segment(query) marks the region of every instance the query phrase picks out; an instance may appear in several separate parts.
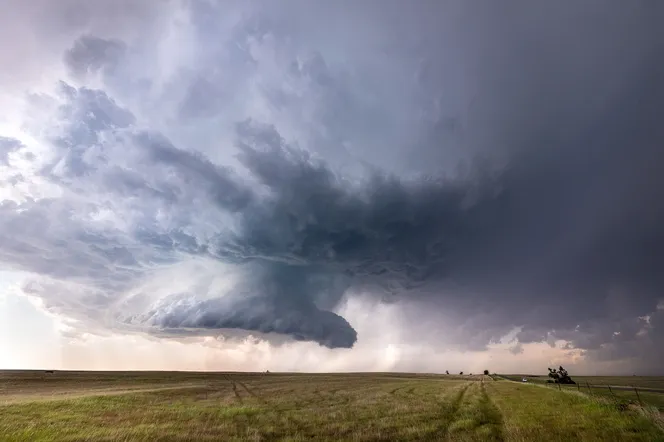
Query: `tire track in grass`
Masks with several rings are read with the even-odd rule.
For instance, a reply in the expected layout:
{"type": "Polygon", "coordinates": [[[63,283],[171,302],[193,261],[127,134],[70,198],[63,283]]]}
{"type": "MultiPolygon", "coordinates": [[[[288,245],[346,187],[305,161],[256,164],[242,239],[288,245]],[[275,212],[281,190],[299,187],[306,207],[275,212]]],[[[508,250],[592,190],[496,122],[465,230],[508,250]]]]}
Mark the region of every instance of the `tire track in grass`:
{"type": "Polygon", "coordinates": [[[404,399],[410,397],[414,396],[415,386],[408,384],[391,389],[389,392],[390,395],[393,396],[404,399]]]}
{"type": "Polygon", "coordinates": [[[238,402],[243,403],[243,399],[238,389],[238,384],[252,397],[259,400],[259,402],[263,402],[251,391],[242,382],[234,380],[231,376],[225,375],[225,377],[231,385],[234,395],[238,402]]]}
{"type": "Polygon", "coordinates": [[[235,398],[240,402],[243,402],[242,398],[238,391],[237,386],[235,382],[232,382],[232,387],[235,398]]]}
{"type": "Polygon", "coordinates": [[[274,432],[276,433],[268,437],[268,439],[286,437],[291,434],[297,434],[303,432],[306,427],[305,423],[300,419],[296,418],[289,413],[289,409],[281,406],[273,401],[269,401],[265,398],[257,394],[243,382],[239,380],[235,380],[229,376],[225,376],[232,385],[233,390],[240,402],[242,402],[242,398],[238,391],[237,384],[250,395],[254,399],[264,406],[265,406],[265,413],[273,413],[277,415],[285,422],[289,425],[284,428],[280,428],[274,432]]]}
{"type": "Polygon", "coordinates": [[[458,440],[494,441],[499,442],[504,441],[503,423],[501,414],[491,401],[485,390],[483,383],[476,383],[468,388],[459,405],[451,423],[448,427],[447,439],[458,440]]]}
{"type": "Polygon", "coordinates": [[[263,399],[250,389],[248,388],[246,384],[240,381],[236,381],[236,383],[240,385],[249,395],[261,402],[266,402],[263,399]]]}
{"type": "Polygon", "coordinates": [[[505,441],[505,429],[503,417],[501,412],[491,399],[487,392],[483,382],[481,388],[481,393],[482,397],[481,402],[482,412],[485,419],[484,424],[490,428],[489,433],[495,441],[505,441]]]}
{"type": "Polygon", "coordinates": [[[461,388],[459,393],[457,395],[453,403],[453,414],[457,413],[461,404],[462,403],[466,393],[470,386],[470,384],[466,384],[461,388]]]}
{"type": "Polygon", "coordinates": [[[239,380],[235,380],[226,374],[226,378],[231,384],[236,397],[241,399],[241,397],[238,391],[237,386],[238,384],[244,390],[253,398],[262,403],[266,404],[268,403],[265,399],[258,395],[253,391],[243,382],[239,380]]]}
{"type": "Polygon", "coordinates": [[[439,423],[438,427],[428,435],[427,440],[444,440],[448,433],[448,428],[454,421],[460,406],[464,398],[466,392],[470,386],[470,384],[464,384],[454,393],[445,396],[439,404],[441,408],[439,423]]]}

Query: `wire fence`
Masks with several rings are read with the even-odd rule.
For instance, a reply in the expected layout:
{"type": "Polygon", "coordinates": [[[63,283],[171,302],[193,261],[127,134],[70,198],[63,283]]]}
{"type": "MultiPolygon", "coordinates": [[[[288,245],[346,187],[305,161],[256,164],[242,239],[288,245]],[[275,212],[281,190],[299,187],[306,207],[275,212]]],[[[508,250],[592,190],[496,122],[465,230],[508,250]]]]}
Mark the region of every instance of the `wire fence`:
{"type": "MultiPolygon", "coordinates": [[[[664,388],[652,388],[634,385],[621,385],[595,384],[585,380],[578,381],[574,384],[565,384],[545,382],[540,379],[532,379],[524,378],[526,382],[541,385],[551,389],[570,392],[571,391],[583,394],[602,400],[611,400],[626,407],[632,404],[642,407],[656,407],[659,411],[664,411],[664,388]]],[[[504,379],[521,383],[522,379],[504,377],[504,379]]]]}
{"type": "MultiPolygon", "coordinates": [[[[587,393],[592,396],[611,397],[615,399],[625,399],[633,394],[639,405],[644,405],[640,395],[638,387],[634,386],[622,386],[600,385],[593,385],[586,381],[585,383],[579,382],[571,385],[550,383],[544,384],[553,388],[558,388],[558,390],[574,388],[579,392],[587,393]]],[[[657,392],[656,390],[649,390],[657,392]]]]}

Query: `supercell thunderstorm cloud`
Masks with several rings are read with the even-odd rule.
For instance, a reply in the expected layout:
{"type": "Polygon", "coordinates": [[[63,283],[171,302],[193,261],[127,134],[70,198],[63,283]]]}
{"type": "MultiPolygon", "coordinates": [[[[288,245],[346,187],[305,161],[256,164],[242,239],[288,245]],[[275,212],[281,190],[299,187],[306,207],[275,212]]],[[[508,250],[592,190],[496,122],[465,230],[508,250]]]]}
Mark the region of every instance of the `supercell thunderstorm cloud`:
{"type": "MultiPolygon", "coordinates": [[[[28,276],[21,289],[49,312],[70,321],[74,331],[147,335],[166,340],[189,336],[258,337],[277,346],[304,340],[338,351],[354,348],[364,336],[342,310],[352,300],[395,308],[404,340],[470,351],[483,351],[512,332],[510,357],[518,357],[528,343],[544,343],[577,352],[588,361],[628,361],[630,370],[653,371],[662,363],[664,342],[664,175],[664,5],[654,1],[529,2],[525,1],[319,2],[224,2],[193,0],[21,2],[10,0],[0,21],[0,36],[6,41],[0,56],[0,265],[28,276]]],[[[372,328],[372,309],[368,308],[363,330],[372,328]]]]}

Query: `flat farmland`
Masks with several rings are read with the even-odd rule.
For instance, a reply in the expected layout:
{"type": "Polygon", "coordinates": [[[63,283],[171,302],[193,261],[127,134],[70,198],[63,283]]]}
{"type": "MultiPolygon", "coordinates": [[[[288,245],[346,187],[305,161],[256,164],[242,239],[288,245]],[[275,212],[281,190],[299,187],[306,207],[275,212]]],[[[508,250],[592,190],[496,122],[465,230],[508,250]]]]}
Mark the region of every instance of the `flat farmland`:
{"type": "Polygon", "coordinates": [[[351,441],[429,441],[439,440],[462,441],[577,441],[664,441],[664,434],[652,417],[636,409],[615,407],[612,403],[569,392],[505,381],[493,381],[490,377],[421,375],[401,373],[340,374],[135,372],[80,372],[0,371],[0,441],[85,441],[203,441],[207,440],[294,441],[308,440],[351,441]]]}

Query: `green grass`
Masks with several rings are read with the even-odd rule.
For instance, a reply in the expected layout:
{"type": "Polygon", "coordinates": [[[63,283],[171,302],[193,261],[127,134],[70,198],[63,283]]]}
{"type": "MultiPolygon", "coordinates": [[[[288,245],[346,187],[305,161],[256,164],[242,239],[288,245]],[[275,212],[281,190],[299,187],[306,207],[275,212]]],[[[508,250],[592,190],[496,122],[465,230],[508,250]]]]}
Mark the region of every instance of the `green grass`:
{"type": "MultiPolygon", "coordinates": [[[[590,396],[602,398],[619,403],[652,406],[664,412],[664,377],[646,376],[572,376],[577,385],[561,385],[560,388],[568,390],[579,391],[590,396]],[[635,387],[639,390],[638,393],[631,387],[635,387]]],[[[559,389],[558,385],[546,384],[548,376],[518,375],[503,375],[510,380],[521,381],[524,377],[531,383],[545,384],[550,388],[559,389]]]]}
{"type": "Polygon", "coordinates": [[[438,440],[467,441],[581,440],[644,441],[664,440],[664,434],[653,424],[653,420],[632,409],[622,410],[577,394],[570,394],[533,385],[493,381],[487,376],[464,377],[384,373],[352,374],[150,373],[81,373],[59,372],[49,376],[38,372],[0,372],[0,441],[90,440],[165,441],[246,440],[261,441],[283,440],[352,441],[438,440]]]}
{"type": "MultiPolygon", "coordinates": [[[[560,388],[567,391],[576,391],[585,394],[594,398],[601,398],[608,401],[625,404],[629,404],[655,407],[659,410],[664,412],[664,392],[660,393],[647,391],[640,391],[637,393],[634,389],[624,390],[613,388],[603,388],[591,385],[578,383],[577,385],[561,385],[560,388]]],[[[547,384],[548,388],[558,389],[558,385],[547,384]]]]}
{"type": "MultiPolygon", "coordinates": [[[[575,381],[583,385],[587,383],[594,385],[628,386],[633,387],[651,389],[661,389],[664,393],[664,376],[571,376],[575,381]]],[[[538,376],[532,375],[511,374],[503,376],[513,380],[521,380],[523,376],[527,378],[532,382],[545,382],[548,378],[546,374],[538,376]]]]}
{"type": "Polygon", "coordinates": [[[580,440],[588,441],[645,440],[664,440],[664,434],[653,429],[652,422],[645,418],[638,418],[627,410],[622,412],[611,404],[591,399],[582,394],[547,389],[537,385],[522,385],[511,382],[495,382],[486,386],[503,416],[506,433],[511,434],[511,440],[535,440],[558,441],[580,440]]]}
{"type": "Polygon", "coordinates": [[[645,388],[660,389],[664,391],[664,376],[575,376],[574,378],[583,383],[587,382],[591,384],[602,385],[616,385],[635,386],[639,388],[645,388]]]}

